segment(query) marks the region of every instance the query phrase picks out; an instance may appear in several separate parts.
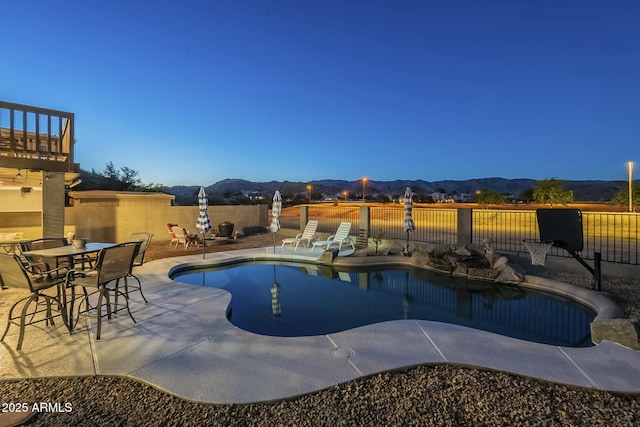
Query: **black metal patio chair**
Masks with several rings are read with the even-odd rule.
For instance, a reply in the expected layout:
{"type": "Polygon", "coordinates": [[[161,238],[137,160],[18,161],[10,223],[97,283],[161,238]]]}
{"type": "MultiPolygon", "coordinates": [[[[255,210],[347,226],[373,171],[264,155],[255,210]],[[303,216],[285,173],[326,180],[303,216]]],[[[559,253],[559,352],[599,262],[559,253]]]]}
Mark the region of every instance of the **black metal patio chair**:
{"type": "Polygon", "coordinates": [[[153,234],[146,232],[135,232],[130,235],[129,240],[130,242],[140,241],[140,247],[138,253],[133,262],[131,272],[124,279],[124,293],[128,298],[130,290],[139,292],[146,304],[148,302],[143,294],[141,282],[137,276],[133,274],[133,267],[141,266],[144,262],[144,255],[150,244],[153,236],[153,234]],[[132,285],[130,286],[127,279],[131,277],[137,281],[137,285],[132,285]]]}
{"type": "Polygon", "coordinates": [[[53,318],[61,315],[66,326],[67,322],[66,312],[60,297],[59,287],[55,296],[44,293],[44,291],[57,286],[63,282],[64,278],[57,275],[55,270],[46,272],[39,270],[35,275],[27,269],[18,255],[0,254],[0,283],[6,288],[20,288],[30,291],[29,295],[20,299],[11,306],[7,318],[7,324],[0,341],[4,341],[12,323],[20,327],[16,350],[21,350],[26,326],[44,321],[48,325],[55,325],[53,318]],[[14,311],[20,303],[24,303],[19,315],[14,315],[14,311]],[[55,302],[58,308],[58,314],[53,313],[52,306],[55,302]],[[33,311],[28,310],[35,303],[33,311]],[[46,313],[42,319],[39,313],[46,313]]]}
{"type": "Polygon", "coordinates": [[[118,283],[120,279],[124,279],[130,274],[133,262],[139,250],[141,242],[128,242],[103,249],[99,252],[95,266],[89,270],[82,270],[72,269],[67,272],[65,288],[71,289],[71,297],[69,313],[69,320],[70,332],[74,329],[81,313],[96,309],[97,327],[96,339],[100,340],[102,319],[106,315],[110,320],[113,313],[117,312],[117,297],[122,296],[125,301],[125,307],[131,319],[136,322],[129,308],[129,302],[126,294],[118,289],[118,283]],[[73,313],[76,296],[75,287],[81,287],[83,292],[78,307],[78,314],[74,322],[73,313]],[[89,298],[95,294],[99,294],[95,307],[90,304],[89,298]],[[111,294],[114,296],[114,309],[112,310],[111,294]],[[102,313],[103,303],[106,307],[106,314],[102,313]],[[85,311],[81,311],[83,302],[85,307],[85,311]],[[92,292],[88,292],[88,289],[96,289],[92,292]]]}

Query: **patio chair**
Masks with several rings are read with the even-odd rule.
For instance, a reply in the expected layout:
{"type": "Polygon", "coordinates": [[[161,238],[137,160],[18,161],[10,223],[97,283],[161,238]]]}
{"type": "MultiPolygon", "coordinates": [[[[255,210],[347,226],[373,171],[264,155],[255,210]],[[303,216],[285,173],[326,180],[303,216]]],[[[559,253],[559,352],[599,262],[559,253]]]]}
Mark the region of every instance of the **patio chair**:
{"type": "MultiPolygon", "coordinates": [[[[130,242],[140,241],[141,243],[138,253],[134,259],[131,270],[135,267],[143,265],[145,253],[149,246],[153,236],[153,234],[145,232],[135,232],[130,234],[129,240],[130,242]]],[[[124,278],[125,288],[124,293],[128,299],[130,289],[133,291],[139,291],[146,304],[147,302],[141,288],[141,283],[138,277],[134,275],[131,271],[129,275],[124,278]],[[127,278],[131,277],[137,281],[138,285],[133,285],[129,287],[127,278]]]]}
{"type": "MultiPolygon", "coordinates": [[[[40,256],[26,255],[22,255],[23,264],[28,265],[33,269],[34,273],[51,271],[59,269],[61,267],[66,267],[71,268],[74,263],[73,256],[65,259],[55,258],[51,258],[40,256]]],[[[45,238],[37,239],[21,243],[21,252],[39,250],[43,249],[56,248],[68,245],[67,239],[63,237],[59,238],[45,238]]]]}
{"type": "Polygon", "coordinates": [[[310,220],[306,225],[302,233],[297,233],[296,237],[290,238],[286,238],[282,240],[282,248],[284,248],[286,244],[295,245],[295,249],[296,251],[300,243],[304,244],[305,248],[308,248],[312,241],[315,237],[318,221],[316,220],[310,220]]]}
{"type": "Polygon", "coordinates": [[[29,291],[30,295],[15,302],[11,307],[8,314],[6,327],[0,341],[4,340],[12,323],[19,326],[19,336],[16,349],[21,350],[24,337],[25,326],[45,321],[47,326],[55,324],[53,318],[61,315],[66,325],[67,319],[64,307],[59,297],[59,289],[55,296],[49,295],[43,292],[63,282],[64,278],[50,272],[45,272],[38,274],[32,274],[25,267],[20,257],[16,255],[0,254],[0,283],[7,288],[21,288],[29,291]],[[19,314],[14,316],[15,308],[22,302],[25,303],[19,314]],[[53,303],[57,304],[59,313],[54,315],[51,308],[53,303]],[[35,309],[29,313],[29,306],[35,302],[35,309]],[[35,316],[41,313],[45,313],[45,317],[35,316]]]}
{"type": "Polygon", "coordinates": [[[172,231],[176,237],[176,249],[180,244],[184,244],[185,249],[191,245],[196,245],[198,242],[198,236],[191,234],[185,229],[177,225],[172,227],[172,231]]]}
{"type": "Polygon", "coordinates": [[[351,226],[351,222],[341,222],[335,234],[328,237],[328,239],[323,241],[318,241],[312,242],[312,250],[315,250],[316,247],[324,248],[326,250],[336,247],[339,251],[343,249],[343,245],[351,246],[351,249],[355,250],[355,246],[352,240],[349,236],[351,226]]]}
{"type": "Polygon", "coordinates": [[[81,313],[96,309],[97,326],[96,339],[99,340],[101,335],[102,313],[103,301],[106,308],[106,316],[110,319],[113,313],[117,312],[117,296],[123,296],[125,303],[125,307],[131,319],[136,322],[130,311],[128,299],[124,293],[118,289],[118,281],[125,278],[130,274],[134,260],[142,242],[128,242],[103,249],[99,252],[95,267],[90,270],[70,270],[67,274],[64,287],[72,289],[69,313],[69,321],[70,331],[73,331],[81,313]],[[78,314],[74,323],[73,314],[76,287],[81,287],[83,291],[83,296],[78,306],[78,314]],[[95,308],[90,305],[89,298],[95,293],[99,294],[95,308]],[[112,310],[110,294],[114,294],[114,309],[112,310]],[[90,293],[86,290],[94,288],[94,292],[90,293]],[[83,301],[85,305],[85,310],[81,311],[83,301]]]}

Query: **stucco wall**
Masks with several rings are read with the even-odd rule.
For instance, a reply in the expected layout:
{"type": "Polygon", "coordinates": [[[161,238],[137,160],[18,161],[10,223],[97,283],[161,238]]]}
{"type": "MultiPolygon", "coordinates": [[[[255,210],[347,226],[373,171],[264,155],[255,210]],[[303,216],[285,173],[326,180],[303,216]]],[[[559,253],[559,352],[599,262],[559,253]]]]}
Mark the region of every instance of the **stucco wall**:
{"type": "MultiPolygon", "coordinates": [[[[166,227],[167,222],[176,223],[195,233],[195,226],[199,211],[198,206],[174,206],[146,208],[140,207],[79,207],[65,207],[65,233],[72,232],[79,237],[88,238],[93,241],[116,242],[125,242],[130,234],[137,231],[146,231],[154,234],[154,240],[170,240],[166,227]]],[[[207,212],[214,228],[221,222],[226,221],[233,222],[237,231],[244,234],[254,232],[258,228],[267,226],[267,205],[255,205],[253,206],[210,206],[207,212]]]]}

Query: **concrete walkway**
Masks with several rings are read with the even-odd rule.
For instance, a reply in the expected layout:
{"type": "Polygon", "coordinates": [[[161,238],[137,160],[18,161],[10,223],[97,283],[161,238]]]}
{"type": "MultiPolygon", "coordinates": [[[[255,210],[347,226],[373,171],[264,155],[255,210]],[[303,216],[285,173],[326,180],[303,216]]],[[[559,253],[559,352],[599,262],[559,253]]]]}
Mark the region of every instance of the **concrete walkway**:
{"type": "MultiPolygon", "coordinates": [[[[136,293],[131,296],[131,308],[137,323],[133,323],[125,312],[119,312],[114,318],[103,323],[102,338],[95,341],[95,321],[88,317],[83,318],[72,336],[58,321],[55,327],[27,327],[23,349],[16,352],[17,328],[12,326],[10,334],[0,345],[0,379],[9,379],[49,376],[114,375],[135,378],[187,399],[215,403],[243,403],[281,399],[319,390],[363,376],[387,370],[421,364],[451,364],[489,368],[571,385],[623,392],[640,392],[640,352],[607,341],[591,348],[567,348],[528,342],[454,325],[418,320],[392,321],[328,335],[290,338],[261,336],[239,329],[227,321],[225,312],[231,296],[223,290],[182,284],[169,280],[167,272],[179,264],[203,264],[202,255],[152,260],[134,271],[142,281],[148,305],[136,293]]],[[[321,252],[297,251],[270,247],[207,254],[205,262],[273,258],[314,260],[321,252]]]]}

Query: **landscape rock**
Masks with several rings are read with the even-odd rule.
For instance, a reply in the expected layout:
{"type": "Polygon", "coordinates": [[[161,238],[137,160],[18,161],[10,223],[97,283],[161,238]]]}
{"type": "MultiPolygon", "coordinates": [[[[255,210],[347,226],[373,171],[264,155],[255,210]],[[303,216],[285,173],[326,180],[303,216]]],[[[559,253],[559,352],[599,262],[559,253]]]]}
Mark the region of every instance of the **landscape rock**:
{"type": "Polygon", "coordinates": [[[489,262],[483,257],[478,256],[472,257],[468,257],[456,259],[454,263],[455,265],[460,264],[464,265],[468,268],[490,268],[491,266],[489,262]]]}
{"type": "Polygon", "coordinates": [[[435,257],[442,257],[449,253],[450,253],[451,249],[450,245],[442,244],[434,244],[430,249],[429,254],[435,257]]]}
{"type": "Polygon", "coordinates": [[[443,273],[457,276],[515,284],[520,283],[524,280],[524,273],[509,267],[508,257],[494,253],[485,253],[485,248],[479,245],[471,244],[460,246],[441,244],[429,244],[418,246],[413,254],[415,265],[443,273]]]}
{"type": "Polygon", "coordinates": [[[484,247],[484,252],[488,254],[490,254],[494,253],[493,245],[493,241],[489,238],[484,238],[486,239],[483,239],[482,243],[484,247]]]}
{"type": "Polygon", "coordinates": [[[472,255],[471,251],[465,247],[459,247],[455,249],[454,253],[457,255],[461,256],[465,256],[467,257],[472,255]]]}
{"type": "Polygon", "coordinates": [[[485,254],[485,252],[484,247],[475,243],[470,243],[465,246],[466,249],[471,252],[477,254],[481,254],[481,255],[485,254]]]}
{"type": "Polygon", "coordinates": [[[508,264],[503,264],[497,268],[498,274],[494,281],[504,283],[521,283],[524,279],[524,273],[517,270],[512,266],[508,264]]]}
{"type": "Polygon", "coordinates": [[[462,264],[458,264],[454,269],[452,273],[453,275],[458,276],[464,277],[468,276],[468,267],[462,264]]]}
{"type": "Polygon", "coordinates": [[[433,270],[447,274],[451,274],[454,269],[453,265],[441,258],[434,257],[430,257],[425,265],[433,270]]]}
{"type": "Polygon", "coordinates": [[[494,253],[492,254],[486,254],[486,258],[489,262],[492,268],[497,269],[498,269],[503,265],[507,264],[508,262],[508,258],[504,256],[502,256],[494,253]]]}
{"type": "Polygon", "coordinates": [[[607,319],[603,320],[598,320],[591,323],[591,336],[594,344],[598,344],[604,340],[615,342],[635,350],[640,350],[640,324],[637,319],[607,319]]]}
{"type": "Polygon", "coordinates": [[[330,250],[325,250],[322,254],[318,259],[318,262],[325,264],[329,264],[333,263],[333,261],[337,256],[339,251],[337,249],[334,249],[330,250]]]}
{"type": "Polygon", "coordinates": [[[499,273],[495,270],[491,268],[468,268],[468,274],[469,278],[485,280],[493,280],[497,277],[499,273]]]}

